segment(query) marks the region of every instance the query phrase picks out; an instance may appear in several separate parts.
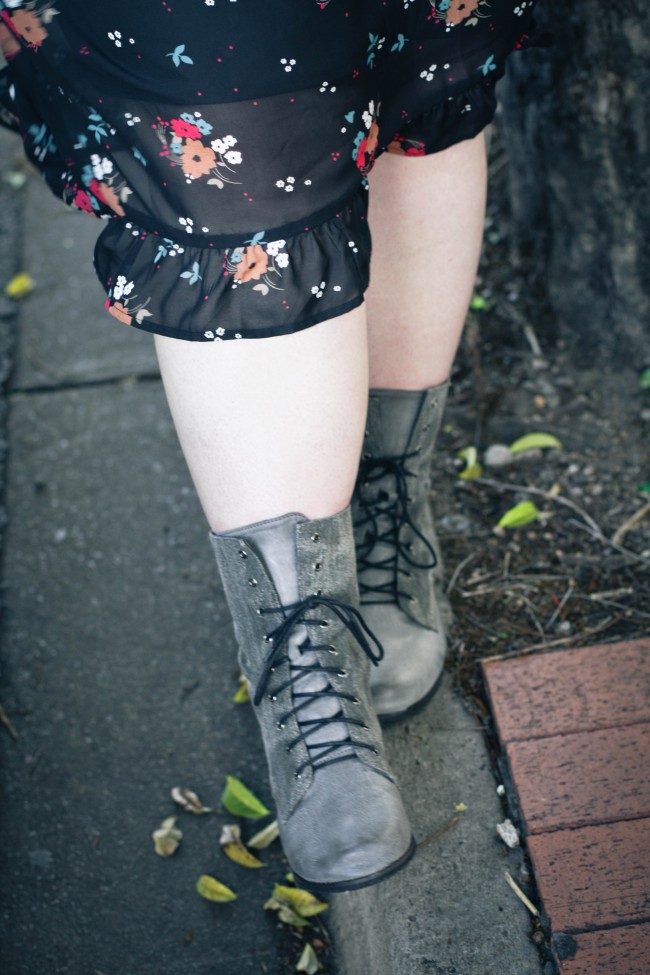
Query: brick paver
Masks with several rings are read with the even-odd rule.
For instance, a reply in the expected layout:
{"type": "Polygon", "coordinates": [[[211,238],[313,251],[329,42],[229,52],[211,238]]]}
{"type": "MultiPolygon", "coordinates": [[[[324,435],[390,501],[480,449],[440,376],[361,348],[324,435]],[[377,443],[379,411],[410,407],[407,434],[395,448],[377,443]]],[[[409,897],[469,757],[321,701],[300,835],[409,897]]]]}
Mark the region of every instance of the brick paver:
{"type": "Polygon", "coordinates": [[[629,642],[551,652],[504,661],[486,661],[484,668],[500,738],[503,743],[571,732],[592,730],[650,720],[650,672],[648,666],[650,638],[629,642]]]}
{"type": "Polygon", "coordinates": [[[650,924],[645,923],[584,933],[571,936],[562,934],[554,936],[553,941],[554,950],[559,969],[562,975],[609,975],[622,970],[627,975],[647,975],[650,970],[650,924]]]}
{"type": "Polygon", "coordinates": [[[497,730],[508,760],[541,900],[552,934],[551,942],[561,975],[650,975],[650,638],[630,642],[551,652],[515,659],[485,661],[483,668],[497,730]]]}
{"type": "Polygon", "coordinates": [[[505,749],[517,790],[527,832],[531,833],[650,816],[650,775],[640,774],[639,760],[650,755],[650,723],[510,743],[505,749]]]}

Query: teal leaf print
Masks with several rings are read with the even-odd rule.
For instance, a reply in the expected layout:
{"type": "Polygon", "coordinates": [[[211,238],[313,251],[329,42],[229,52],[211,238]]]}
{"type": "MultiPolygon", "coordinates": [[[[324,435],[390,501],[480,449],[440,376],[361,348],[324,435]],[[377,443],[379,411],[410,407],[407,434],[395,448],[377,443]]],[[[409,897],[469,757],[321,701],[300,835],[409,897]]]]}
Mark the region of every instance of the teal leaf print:
{"type": "Polygon", "coordinates": [[[397,39],[395,43],[391,46],[391,52],[399,51],[403,50],[404,46],[409,40],[401,33],[397,35],[397,39]]]}
{"type": "Polygon", "coordinates": [[[142,153],[137,147],[133,146],[130,148],[135,159],[139,161],[142,165],[146,167],[149,163],[142,153]]]}
{"type": "Polygon", "coordinates": [[[184,271],[179,275],[181,278],[188,279],[188,284],[193,285],[198,281],[202,279],[199,273],[199,262],[194,262],[191,270],[184,271]]]}
{"type": "Polygon", "coordinates": [[[487,59],[484,64],[480,66],[479,70],[481,70],[484,76],[488,75],[490,71],[496,70],[496,65],[494,62],[494,55],[490,55],[487,59]]]}
{"type": "Polygon", "coordinates": [[[182,63],[191,64],[195,63],[188,55],[184,54],[185,48],[185,44],[181,44],[176,47],[173,52],[166,54],[167,57],[171,57],[175,66],[179,67],[182,63]]]}
{"type": "Polygon", "coordinates": [[[355,114],[356,114],[354,110],[353,110],[349,112],[344,116],[346,121],[350,123],[354,122],[355,114]]]}
{"type": "Polygon", "coordinates": [[[92,112],[89,116],[89,121],[94,124],[88,124],[88,130],[95,133],[96,142],[100,142],[102,138],[107,138],[106,124],[107,124],[101,116],[95,112],[92,112]]]}
{"type": "Polygon", "coordinates": [[[262,231],[257,233],[256,233],[252,239],[246,242],[247,245],[254,246],[263,242],[264,234],[266,232],[262,231]]]}

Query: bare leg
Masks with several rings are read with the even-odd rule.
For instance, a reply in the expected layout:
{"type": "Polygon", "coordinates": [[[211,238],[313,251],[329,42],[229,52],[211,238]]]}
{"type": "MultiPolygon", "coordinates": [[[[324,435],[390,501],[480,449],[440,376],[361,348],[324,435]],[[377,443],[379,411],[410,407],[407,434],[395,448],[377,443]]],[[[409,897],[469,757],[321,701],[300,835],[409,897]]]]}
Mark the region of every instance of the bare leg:
{"type": "Polygon", "coordinates": [[[486,160],[483,134],[434,155],[407,158],[389,153],[380,157],[370,175],[370,221],[373,237],[371,283],[366,296],[369,336],[370,387],[419,390],[442,383],[449,375],[472,293],[482,239],[486,189],[486,160]]]}
{"type": "Polygon", "coordinates": [[[184,454],[210,527],[217,532],[295,511],[310,519],[327,517],[341,511],[349,502],[355,479],[365,423],[368,381],[365,310],[363,305],[347,314],[288,336],[207,344],[188,342],[156,336],[156,348],[169,404],[184,454]]]}

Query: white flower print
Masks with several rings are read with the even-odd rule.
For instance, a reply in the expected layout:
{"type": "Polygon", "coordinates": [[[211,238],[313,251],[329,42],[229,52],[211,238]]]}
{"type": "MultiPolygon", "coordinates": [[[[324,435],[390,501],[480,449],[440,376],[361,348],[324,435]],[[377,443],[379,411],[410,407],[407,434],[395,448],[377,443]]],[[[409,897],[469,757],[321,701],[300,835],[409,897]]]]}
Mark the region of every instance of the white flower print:
{"type": "Polygon", "coordinates": [[[286,241],[284,239],[280,239],[275,241],[269,242],[266,247],[266,251],[269,256],[275,256],[279,253],[280,249],[286,245],[286,241]]]}
{"type": "Polygon", "coordinates": [[[286,268],[289,264],[289,255],[285,253],[281,253],[277,255],[275,261],[276,265],[281,268],[286,268]]]}
{"type": "Polygon", "coordinates": [[[225,157],[226,161],[232,164],[237,164],[241,163],[242,159],[241,152],[234,150],[230,150],[225,153],[225,157]]]}
{"type": "Polygon", "coordinates": [[[375,110],[374,101],[375,100],[371,100],[368,107],[368,110],[363,112],[362,115],[363,121],[366,129],[370,129],[373,119],[375,110]]]}
{"type": "Polygon", "coordinates": [[[97,154],[91,154],[90,159],[94,175],[99,181],[103,180],[105,176],[110,175],[113,171],[113,163],[108,157],[101,157],[97,154]]]}
{"type": "Polygon", "coordinates": [[[296,59],[291,59],[283,58],[279,61],[284,67],[284,71],[290,72],[296,63],[296,59]]]}
{"type": "Polygon", "coordinates": [[[132,126],[141,122],[141,118],[137,116],[133,116],[130,112],[124,112],[124,117],[127,121],[128,126],[132,126]]]}
{"type": "Polygon", "coordinates": [[[112,32],[108,32],[108,36],[110,40],[112,40],[117,47],[122,47],[122,35],[120,31],[116,30],[112,32]]]}
{"type": "Polygon", "coordinates": [[[522,0],[524,1],[515,6],[513,11],[515,15],[520,16],[524,13],[526,9],[530,4],[526,0],[522,0]]]}
{"type": "Polygon", "coordinates": [[[112,297],[118,301],[124,296],[128,296],[134,288],[134,281],[127,282],[125,275],[118,275],[115,285],[113,289],[112,297]]]}
{"type": "Polygon", "coordinates": [[[330,88],[328,81],[323,81],[319,89],[321,93],[328,91],[331,93],[335,93],[337,89],[333,84],[330,88]]]}
{"type": "Polygon", "coordinates": [[[353,241],[348,241],[348,246],[352,249],[353,253],[358,253],[358,249],[355,242],[353,241]]]}
{"type": "Polygon", "coordinates": [[[423,70],[420,74],[420,78],[429,81],[433,80],[435,72],[437,69],[437,64],[431,64],[428,69],[423,70]]]}
{"type": "Polygon", "coordinates": [[[193,233],[193,226],[194,220],[188,217],[179,217],[179,222],[185,229],[187,233],[193,233]]]}
{"type": "Polygon", "coordinates": [[[326,281],[321,281],[320,286],[313,286],[311,289],[311,293],[315,295],[316,298],[321,298],[324,292],[326,285],[326,281]]]}
{"type": "Polygon", "coordinates": [[[215,0],[204,0],[206,6],[214,6],[215,4],[215,0]]]}
{"type": "MultiPolygon", "coordinates": [[[[222,138],[213,140],[211,143],[211,147],[214,151],[223,155],[227,153],[229,149],[237,143],[237,139],[231,135],[227,135],[222,138]]],[[[241,161],[241,159],[237,161],[241,161]]]]}
{"type": "Polygon", "coordinates": [[[289,176],[285,179],[281,179],[276,181],[275,185],[279,188],[283,189],[287,192],[292,192],[294,189],[295,177],[289,176]]]}

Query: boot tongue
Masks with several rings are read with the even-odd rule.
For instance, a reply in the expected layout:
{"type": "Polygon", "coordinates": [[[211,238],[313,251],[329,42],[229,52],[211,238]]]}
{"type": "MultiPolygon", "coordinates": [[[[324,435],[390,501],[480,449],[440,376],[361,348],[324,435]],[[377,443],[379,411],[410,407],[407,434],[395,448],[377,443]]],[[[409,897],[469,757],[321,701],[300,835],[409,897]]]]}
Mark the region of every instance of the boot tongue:
{"type": "Polygon", "coordinates": [[[381,444],[381,455],[388,457],[400,456],[407,452],[413,430],[421,410],[425,394],[424,392],[404,390],[370,390],[370,398],[376,392],[381,395],[375,397],[379,415],[379,430],[370,432],[375,434],[372,440],[376,440],[378,436],[381,444]]]}
{"type": "MultiPolygon", "coordinates": [[[[292,513],[224,533],[242,538],[259,553],[273,582],[283,607],[299,603],[300,596],[297,566],[296,526],[308,520],[303,514],[292,513]]],[[[319,666],[318,654],[300,649],[309,640],[309,632],[303,624],[295,627],[287,645],[287,651],[291,664],[297,667],[319,666]]],[[[350,737],[345,722],[333,722],[316,731],[307,732],[307,746],[314,761],[324,749],[318,747],[319,742],[345,741],[350,737]]],[[[331,717],[340,712],[340,705],[336,698],[320,696],[302,708],[296,716],[299,723],[310,720],[331,717]]],[[[304,673],[294,684],[294,695],[313,694],[326,689],[330,684],[326,674],[314,670],[304,673]]],[[[296,705],[301,704],[306,698],[299,696],[293,698],[296,705]]],[[[352,751],[348,748],[342,748],[336,753],[342,755],[352,751]]]]}

